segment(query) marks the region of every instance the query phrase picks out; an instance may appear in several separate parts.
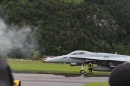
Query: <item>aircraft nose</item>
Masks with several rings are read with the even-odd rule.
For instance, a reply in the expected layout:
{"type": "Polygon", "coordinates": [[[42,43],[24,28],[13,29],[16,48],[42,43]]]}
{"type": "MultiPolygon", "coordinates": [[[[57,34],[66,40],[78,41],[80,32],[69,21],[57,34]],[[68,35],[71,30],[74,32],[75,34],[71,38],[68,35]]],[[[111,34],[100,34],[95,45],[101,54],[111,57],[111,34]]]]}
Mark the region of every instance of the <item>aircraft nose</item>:
{"type": "Polygon", "coordinates": [[[45,58],[44,62],[49,62],[50,57],[46,57],[48,58],[45,58]]]}

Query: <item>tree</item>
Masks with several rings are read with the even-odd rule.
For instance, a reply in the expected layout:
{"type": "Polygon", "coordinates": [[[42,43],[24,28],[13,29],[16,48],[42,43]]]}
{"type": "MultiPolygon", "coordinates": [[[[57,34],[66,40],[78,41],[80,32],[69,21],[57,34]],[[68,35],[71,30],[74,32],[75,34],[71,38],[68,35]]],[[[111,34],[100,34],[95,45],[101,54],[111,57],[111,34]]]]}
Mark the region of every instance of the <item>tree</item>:
{"type": "Polygon", "coordinates": [[[38,60],[39,58],[40,52],[39,51],[35,51],[33,56],[33,60],[38,60]]]}

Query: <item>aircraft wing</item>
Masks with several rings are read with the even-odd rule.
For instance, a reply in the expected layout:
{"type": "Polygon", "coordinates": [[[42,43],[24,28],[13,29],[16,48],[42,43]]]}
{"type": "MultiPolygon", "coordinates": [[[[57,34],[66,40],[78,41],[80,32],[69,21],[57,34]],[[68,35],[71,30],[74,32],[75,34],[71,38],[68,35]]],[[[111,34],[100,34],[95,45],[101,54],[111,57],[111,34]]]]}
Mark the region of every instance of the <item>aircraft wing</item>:
{"type": "Polygon", "coordinates": [[[113,61],[117,61],[130,62],[130,57],[126,56],[118,57],[106,57],[108,56],[100,57],[93,57],[79,56],[71,56],[70,58],[80,59],[91,60],[102,60],[113,61]]]}

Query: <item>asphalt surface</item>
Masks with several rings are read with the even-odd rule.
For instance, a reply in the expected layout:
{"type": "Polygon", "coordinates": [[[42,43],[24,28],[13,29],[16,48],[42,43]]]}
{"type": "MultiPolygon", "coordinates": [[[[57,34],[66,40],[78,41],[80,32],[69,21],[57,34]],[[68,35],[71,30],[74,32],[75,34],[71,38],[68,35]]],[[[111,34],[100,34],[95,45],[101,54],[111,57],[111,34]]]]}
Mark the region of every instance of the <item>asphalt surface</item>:
{"type": "Polygon", "coordinates": [[[24,74],[18,73],[13,73],[14,79],[17,79],[21,80],[21,86],[84,86],[86,83],[91,82],[104,82],[108,81],[108,77],[86,77],[82,76],[74,77],[66,77],[61,75],[45,74],[26,74],[22,73],[24,74]]]}

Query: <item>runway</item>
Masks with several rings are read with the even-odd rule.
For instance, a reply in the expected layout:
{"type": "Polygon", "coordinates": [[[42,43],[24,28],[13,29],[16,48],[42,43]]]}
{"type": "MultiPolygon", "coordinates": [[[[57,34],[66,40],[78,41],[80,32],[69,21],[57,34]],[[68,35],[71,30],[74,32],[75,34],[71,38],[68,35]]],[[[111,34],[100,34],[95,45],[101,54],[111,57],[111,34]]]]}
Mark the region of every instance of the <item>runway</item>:
{"type": "Polygon", "coordinates": [[[108,81],[108,77],[85,77],[81,76],[77,77],[66,77],[61,75],[45,74],[31,74],[13,73],[14,79],[18,79],[21,80],[21,85],[24,86],[84,86],[86,83],[91,82],[106,82],[108,81]]]}

